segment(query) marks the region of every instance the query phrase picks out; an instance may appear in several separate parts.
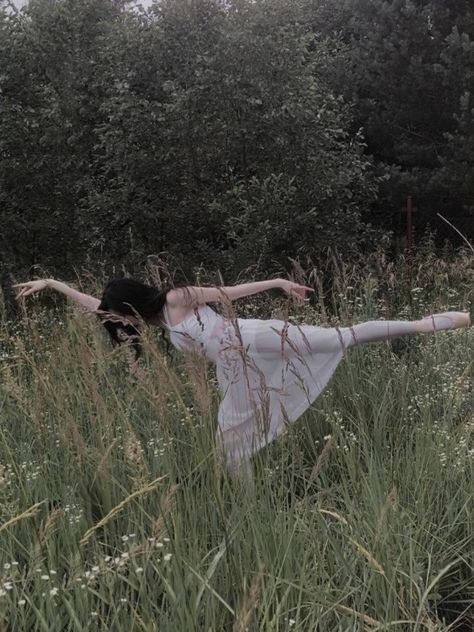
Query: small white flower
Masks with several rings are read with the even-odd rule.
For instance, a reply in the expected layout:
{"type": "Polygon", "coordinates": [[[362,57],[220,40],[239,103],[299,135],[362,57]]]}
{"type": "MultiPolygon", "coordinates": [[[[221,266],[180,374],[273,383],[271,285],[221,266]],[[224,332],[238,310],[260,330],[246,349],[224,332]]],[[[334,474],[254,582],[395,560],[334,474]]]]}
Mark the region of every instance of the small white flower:
{"type": "Polygon", "coordinates": [[[127,599],[126,598],[122,598],[119,600],[123,603],[126,603],[127,601],[127,599]]]}
{"type": "Polygon", "coordinates": [[[26,600],[22,599],[21,598],[18,602],[18,605],[21,606],[25,605],[26,604],[26,600]]]}
{"type": "Polygon", "coordinates": [[[136,573],[139,574],[143,572],[143,568],[141,567],[137,567],[135,570],[136,573]]]}
{"type": "Polygon", "coordinates": [[[55,587],[50,590],[50,596],[54,596],[57,595],[59,589],[56,587],[55,587]]]}
{"type": "Polygon", "coordinates": [[[11,582],[7,581],[8,582],[5,582],[3,586],[5,590],[9,591],[13,589],[13,586],[11,582]]]}
{"type": "Polygon", "coordinates": [[[11,564],[9,563],[5,563],[4,565],[4,569],[7,570],[11,568],[11,564]]]}
{"type": "Polygon", "coordinates": [[[100,569],[99,566],[93,566],[92,569],[92,571],[96,573],[99,572],[100,569]]]}
{"type": "Polygon", "coordinates": [[[49,580],[49,578],[50,580],[49,575],[43,574],[42,576],[41,574],[41,579],[45,580],[49,580]]]}
{"type": "Polygon", "coordinates": [[[291,626],[295,625],[296,621],[293,619],[289,619],[289,621],[288,622],[290,627],[293,627],[291,626]]]}
{"type": "Polygon", "coordinates": [[[6,591],[2,589],[0,589],[0,597],[2,597],[6,595],[6,591]]]}
{"type": "Polygon", "coordinates": [[[163,556],[163,560],[166,562],[170,560],[172,556],[172,554],[170,553],[168,553],[163,556]]]}
{"type": "Polygon", "coordinates": [[[333,437],[331,436],[333,435],[329,434],[325,436],[324,435],[324,440],[327,441],[331,439],[333,437]]]}
{"type": "Polygon", "coordinates": [[[168,537],[164,537],[163,540],[163,541],[168,543],[169,541],[170,543],[170,539],[168,537]]]}
{"type": "Polygon", "coordinates": [[[123,535],[121,538],[123,542],[127,542],[129,538],[129,536],[127,535],[123,535]]]}
{"type": "Polygon", "coordinates": [[[57,571],[53,569],[52,569],[49,571],[50,575],[56,575],[57,573],[57,571]]]}
{"type": "Polygon", "coordinates": [[[94,611],[95,612],[91,612],[91,617],[96,618],[94,617],[98,617],[98,613],[94,611]]]}

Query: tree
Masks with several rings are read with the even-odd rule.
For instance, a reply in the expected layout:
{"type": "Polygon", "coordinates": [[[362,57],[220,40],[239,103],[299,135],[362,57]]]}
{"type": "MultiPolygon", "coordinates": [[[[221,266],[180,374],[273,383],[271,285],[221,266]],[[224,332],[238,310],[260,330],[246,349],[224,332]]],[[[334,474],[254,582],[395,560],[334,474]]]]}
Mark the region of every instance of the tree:
{"type": "Polygon", "coordinates": [[[462,135],[460,125],[465,116],[461,114],[463,100],[472,83],[473,61],[471,43],[474,27],[474,9],[472,4],[463,0],[447,3],[436,0],[346,0],[331,13],[332,2],[308,2],[306,10],[311,17],[314,29],[333,39],[337,34],[348,48],[347,62],[333,78],[335,90],[341,92],[347,101],[354,104],[354,123],[363,129],[369,154],[373,155],[380,172],[385,178],[376,212],[385,226],[392,227],[399,214],[400,203],[409,193],[417,197],[418,220],[425,223],[436,220],[435,213],[441,208],[456,218],[463,216],[466,200],[467,173],[460,162],[456,168],[457,139],[462,135]],[[446,171],[446,160],[453,169],[446,171]]]}

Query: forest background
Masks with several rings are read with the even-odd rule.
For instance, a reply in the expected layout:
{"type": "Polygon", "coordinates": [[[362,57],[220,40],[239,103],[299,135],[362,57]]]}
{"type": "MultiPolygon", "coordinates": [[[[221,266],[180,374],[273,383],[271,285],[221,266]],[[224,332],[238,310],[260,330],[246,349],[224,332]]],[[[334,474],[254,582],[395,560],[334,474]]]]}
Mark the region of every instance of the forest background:
{"type": "Polygon", "coordinates": [[[469,237],[473,233],[474,181],[471,156],[474,149],[474,5],[466,0],[343,0],[259,0],[163,0],[145,9],[121,0],[33,0],[20,11],[11,2],[0,2],[0,258],[2,286],[38,273],[70,279],[82,268],[112,274],[119,267],[140,271],[151,255],[159,254],[188,276],[200,269],[218,269],[229,282],[250,266],[254,275],[279,271],[292,258],[320,258],[330,246],[346,256],[383,246],[396,252],[404,227],[401,209],[408,195],[415,197],[417,231],[436,230],[439,240],[458,237],[436,214],[442,213],[469,237]]]}

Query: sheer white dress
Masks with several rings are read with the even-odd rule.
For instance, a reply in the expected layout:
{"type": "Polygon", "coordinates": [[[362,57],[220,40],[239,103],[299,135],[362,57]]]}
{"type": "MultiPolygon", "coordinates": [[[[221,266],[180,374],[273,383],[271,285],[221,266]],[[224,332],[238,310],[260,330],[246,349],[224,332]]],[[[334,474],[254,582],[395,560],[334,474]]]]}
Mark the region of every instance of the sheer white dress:
{"type": "MultiPolygon", "coordinates": [[[[346,349],[355,344],[386,339],[416,332],[415,323],[408,321],[373,321],[349,327],[329,328],[307,325],[296,326],[280,320],[226,319],[206,305],[196,309],[193,315],[176,325],[171,325],[165,307],[163,314],[172,345],[182,351],[202,352],[216,367],[216,373],[222,397],[218,413],[217,442],[229,470],[237,471],[258,450],[273,440],[289,424],[302,415],[323,390],[343,357],[346,349]]],[[[449,329],[452,324],[448,318],[439,317],[445,322],[437,322],[437,329],[449,329]]]]}

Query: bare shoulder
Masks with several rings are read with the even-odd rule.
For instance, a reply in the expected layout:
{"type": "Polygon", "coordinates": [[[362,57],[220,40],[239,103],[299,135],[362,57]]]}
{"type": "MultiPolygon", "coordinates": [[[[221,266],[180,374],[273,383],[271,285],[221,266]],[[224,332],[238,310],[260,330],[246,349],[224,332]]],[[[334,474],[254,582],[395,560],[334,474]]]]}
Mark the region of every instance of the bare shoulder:
{"type": "Polygon", "coordinates": [[[198,298],[195,293],[191,287],[183,287],[169,290],[166,295],[166,303],[168,308],[187,308],[187,309],[196,307],[199,303],[198,298]]]}
{"type": "Polygon", "coordinates": [[[190,300],[189,295],[187,298],[185,291],[188,288],[178,288],[169,291],[166,296],[166,305],[167,317],[171,326],[175,326],[185,320],[192,315],[197,307],[199,306],[196,301],[190,300]]]}
{"type": "Polygon", "coordinates": [[[83,305],[87,311],[94,313],[97,313],[99,309],[100,303],[101,305],[101,300],[91,296],[89,296],[85,298],[87,299],[83,305]]]}

